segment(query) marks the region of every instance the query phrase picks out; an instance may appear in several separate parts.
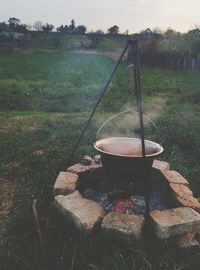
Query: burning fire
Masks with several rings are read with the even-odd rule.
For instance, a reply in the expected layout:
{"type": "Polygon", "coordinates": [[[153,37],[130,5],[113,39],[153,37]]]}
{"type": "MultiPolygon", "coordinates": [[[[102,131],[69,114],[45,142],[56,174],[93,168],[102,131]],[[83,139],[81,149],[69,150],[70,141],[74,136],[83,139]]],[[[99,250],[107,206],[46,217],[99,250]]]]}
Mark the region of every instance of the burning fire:
{"type": "Polygon", "coordinates": [[[144,196],[130,194],[130,191],[119,191],[119,190],[106,193],[95,192],[93,189],[89,188],[84,190],[84,197],[88,199],[92,200],[98,203],[107,213],[112,212],[128,214],[144,215],[145,211],[145,201],[144,196]]]}
{"type": "Polygon", "coordinates": [[[116,204],[115,208],[115,212],[118,213],[127,213],[128,215],[129,211],[129,210],[133,209],[133,203],[130,198],[127,198],[125,201],[119,200],[118,201],[116,204]]]}

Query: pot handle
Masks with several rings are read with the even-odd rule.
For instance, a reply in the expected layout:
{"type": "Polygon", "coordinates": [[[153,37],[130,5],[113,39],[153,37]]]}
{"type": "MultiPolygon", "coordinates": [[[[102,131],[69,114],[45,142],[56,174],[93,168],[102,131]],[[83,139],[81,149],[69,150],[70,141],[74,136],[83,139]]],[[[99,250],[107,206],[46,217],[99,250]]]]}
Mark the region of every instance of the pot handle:
{"type": "MultiPolygon", "coordinates": [[[[108,123],[115,118],[125,113],[129,112],[133,112],[137,114],[138,115],[140,114],[136,111],[131,109],[128,109],[115,115],[111,117],[102,124],[98,131],[96,135],[96,141],[97,139],[97,138],[100,132],[107,123],[108,123]]],[[[157,128],[155,124],[150,118],[145,115],[143,115],[143,117],[151,122],[156,129],[157,131],[157,128]]]]}

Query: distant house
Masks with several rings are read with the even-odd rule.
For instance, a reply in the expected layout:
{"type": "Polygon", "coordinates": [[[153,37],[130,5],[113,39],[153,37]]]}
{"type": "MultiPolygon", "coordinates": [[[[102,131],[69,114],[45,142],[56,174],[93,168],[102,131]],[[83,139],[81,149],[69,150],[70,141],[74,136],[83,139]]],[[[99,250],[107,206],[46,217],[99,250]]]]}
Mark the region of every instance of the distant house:
{"type": "Polygon", "coordinates": [[[141,31],[140,36],[142,39],[153,39],[154,38],[154,34],[152,30],[149,28],[145,29],[147,30],[141,31]]]}
{"type": "Polygon", "coordinates": [[[199,38],[200,40],[200,29],[197,28],[189,31],[188,30],[187,36],[190,38],[194,39],[198,39],[199,38]]]}
{"type": "Polygon", "coordinates": [[[116,25],[114,25],[114,26],[108,29],[108,31],[109,33],[114,35],[119,33],[119,27],[116,25]]]}
{"type": "Polygon", "coordinates": [[[79,26],[78,26],[74,29],[72,33],[75,34],[85,34],[86,30],[86,27],[82,25],[81,25],[79,26]]]}

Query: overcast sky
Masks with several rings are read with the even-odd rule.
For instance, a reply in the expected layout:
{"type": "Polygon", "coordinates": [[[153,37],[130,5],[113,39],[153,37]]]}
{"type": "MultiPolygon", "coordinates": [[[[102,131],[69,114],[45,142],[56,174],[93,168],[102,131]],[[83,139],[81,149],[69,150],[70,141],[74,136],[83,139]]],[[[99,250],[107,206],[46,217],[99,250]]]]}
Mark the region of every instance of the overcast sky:
{"type": "Polygon", "coordinates": [[[153,28],[157,26],[164,30],[170,27],[183,32],[187,31],[192,28],[197,24],[200,25],[200,0],[0,0],[0,21],[5,21],[10,17],[17,17],[24,23],[31,23],[37,20],[50,23],[56,26],[56,27],[62,24],[70,24],[71,19],[73,18],[77,24],[82,24],[86,26],[88,30],[95,30],[99,29],[106,30],[112,25],[117,24],[122,32],[128,29],[131,32],[136,32],[148,27],[153,28]]]}

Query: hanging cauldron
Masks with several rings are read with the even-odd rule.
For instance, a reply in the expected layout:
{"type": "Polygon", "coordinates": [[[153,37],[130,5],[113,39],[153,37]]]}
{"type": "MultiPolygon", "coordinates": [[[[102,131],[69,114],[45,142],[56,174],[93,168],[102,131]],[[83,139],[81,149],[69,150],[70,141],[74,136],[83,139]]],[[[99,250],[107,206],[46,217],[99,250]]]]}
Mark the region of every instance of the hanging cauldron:
{"type": "Polygon", "coordinates": [[[102,162],[103,167],[108,175],[113,177],[120,178],[141,178],[144,172],[150,174],[151,172],[153,162],[154,158],[163,152],[163,147],[156,143],[151,141],[145,140],[145,158],[143,158],[142,153],[141,140],[137,138],[121,137],[114,137],[98,140],[94,145],[95,149],[98,151],[101,156],[102,162]]]}

